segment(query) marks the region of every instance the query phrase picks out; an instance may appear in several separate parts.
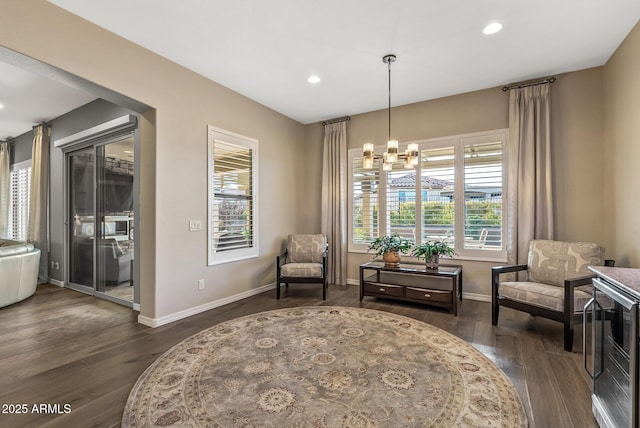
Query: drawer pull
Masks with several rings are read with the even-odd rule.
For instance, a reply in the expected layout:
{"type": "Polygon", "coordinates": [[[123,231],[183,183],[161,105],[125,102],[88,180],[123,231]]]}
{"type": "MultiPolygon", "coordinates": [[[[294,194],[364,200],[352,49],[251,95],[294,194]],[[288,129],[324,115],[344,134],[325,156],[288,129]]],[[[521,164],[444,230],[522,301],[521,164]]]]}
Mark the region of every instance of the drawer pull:
{"type": "Polygon", "coordinates": [[[429,298],[432,296],[430,294],[426,293],[424,295],[425,298],[429,298]]]}
{"type": "Polygon", "coordinates": [[[380,291],[381,292],[385,292],[385,289],[384,288],[380,288],[379,292],[380,291]]]}

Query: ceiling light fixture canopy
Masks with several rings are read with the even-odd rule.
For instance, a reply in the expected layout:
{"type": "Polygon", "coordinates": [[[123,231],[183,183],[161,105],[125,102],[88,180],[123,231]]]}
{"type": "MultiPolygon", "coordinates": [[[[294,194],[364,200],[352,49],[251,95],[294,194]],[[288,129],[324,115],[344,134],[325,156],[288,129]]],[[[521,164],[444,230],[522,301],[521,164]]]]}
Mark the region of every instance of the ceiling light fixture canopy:
{"type": "Polygon", "coordinates": [[[373,168],[374,160],[381,159],[383,163],[383,170],[388,171],[392,171],[392,164],[400,159],[404,160],[404,167],[408,169],[415,167],[418,163],[419,158],[418,145],[414,143],[409,144],[404,154],[399,154],[398,141],[391,139],[391,64],[396,61],[396,56],[392,54],[383,56],[382,60],[388,67],[388,132],[387,151],[380,155],[374,154],[374,146],[371,142],[363,145],[363,167],[367,169],[373,168]]]}

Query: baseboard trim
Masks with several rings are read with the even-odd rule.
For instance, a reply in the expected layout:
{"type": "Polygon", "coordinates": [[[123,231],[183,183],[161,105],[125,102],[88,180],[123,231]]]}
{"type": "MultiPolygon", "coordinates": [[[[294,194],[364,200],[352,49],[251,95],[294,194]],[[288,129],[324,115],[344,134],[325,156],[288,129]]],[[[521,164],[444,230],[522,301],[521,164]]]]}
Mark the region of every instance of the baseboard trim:
{"type": "Polygon", "coordinates": [[[261,287],[244,292],[222,299],[211,302],[158,318],[152,318],[141,315],[138,315],[138,323],[154,328],[176,321],[234,302],[256,295],[275,288],[275,282],[261,287]]]}
{"type": "Polygon", "coordinates": [[[49,278],[48,281],[49,283],[60,287],[64,287],[64,282],[62,281],[51,278],[49,278]]]}
{"type": "MultiPolygon", "coordinates": [[[[142,315],[138,315],[138,322],[146,326],[154,328],[192,316],[209,310],[253,296],[275,288],[275,282],[261,287],[244,292],[222,299],[211,302],[182,311],[158,318],[150,318],[142,315]]],[[[477,293],[463,293],[463,299],[476,301],[491,302],[491,296],[477,293]]],[[[347,279],[347,285],[359,286],[359,280],[351,279],[347,279]]],[[[134,304],[133,309],[139,311],[139,304],[134,304]]]]}
{"type": "Polygon", "coordinates": [[[476,301],[487,302],[491,302],[491,297],[490,295],[475,293],[467,293],[463,292],[463,299],[476,301]]]}

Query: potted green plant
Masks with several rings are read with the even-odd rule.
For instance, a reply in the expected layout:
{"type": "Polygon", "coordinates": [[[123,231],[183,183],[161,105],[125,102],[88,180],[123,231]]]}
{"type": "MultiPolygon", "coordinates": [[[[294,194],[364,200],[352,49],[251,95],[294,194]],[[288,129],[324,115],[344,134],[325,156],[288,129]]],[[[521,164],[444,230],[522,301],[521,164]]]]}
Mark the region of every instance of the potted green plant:
{"type": "Polygon", "coordinates": [[[455,250],[445,241],[437,240],[439,241],[427,241],[414,247],[411,253],[411,256],[419,258],[424,256],[427,269],[438,269],[439,257],[442,255],[451,256],[455,255],[455,250]]]}
{"type": "Polygon", "coordinates": [[[367,251],[375,250],[375,256],[382,255],[386,267],[398,267],[400,260],[400,253],[407,253],[410,251],[413,244],[410,240],[402,238],[398,233],[392,233],[394,234],[378,237],[368,245],[367,251]]]}

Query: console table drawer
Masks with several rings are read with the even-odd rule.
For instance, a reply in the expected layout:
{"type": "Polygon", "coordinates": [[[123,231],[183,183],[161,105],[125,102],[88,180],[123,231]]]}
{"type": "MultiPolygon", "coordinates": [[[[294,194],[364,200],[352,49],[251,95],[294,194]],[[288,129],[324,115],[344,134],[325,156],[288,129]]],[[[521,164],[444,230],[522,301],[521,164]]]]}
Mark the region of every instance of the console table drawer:
{"type": "Polygon", "coordinates": [[[395,285],[376,283],[364,283],[364,290],[365,294],[370,295],[374,294],[380,296],[384,296],[403,297],[403,288],[405,287],[395,285]]]}
{"type": "Polygon", "coordinates": [[[447,291],[441,291],[428,289],[408,287],[406,289],[406,299],[425,301],[426,302],[430,302],[451,303],[452,299],[452,293],[447,291]]]}

